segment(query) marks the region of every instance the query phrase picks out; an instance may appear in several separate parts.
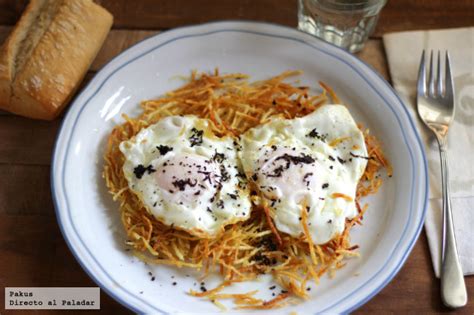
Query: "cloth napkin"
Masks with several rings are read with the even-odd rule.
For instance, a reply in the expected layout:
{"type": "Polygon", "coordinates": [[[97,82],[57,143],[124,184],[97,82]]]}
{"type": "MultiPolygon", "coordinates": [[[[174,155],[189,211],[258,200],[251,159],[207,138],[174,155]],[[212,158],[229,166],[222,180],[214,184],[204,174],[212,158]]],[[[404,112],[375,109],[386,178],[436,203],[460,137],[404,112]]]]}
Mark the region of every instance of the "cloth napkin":
{"type": "Polygon", "coordinates": [[[474,116],[474,27],[453,29],[426,31],[414,31],[385,34],[383,38],[393,85],[404,101],[413,118],[424,141],[427,156],[430,188],[428,208],[425,224],[425,229],[428,239],[435,275],[439,277],[441,258],[442,198],[440,164],[438,146],[432,133],[424,125],[417,115],[416,106],[416,87],[419,64],[423,48],[427,51],[428,61],[430,49],[441,52],[443,62],[445,50],[449,50],[455,89],[455,117],[448,134],[448,157],[453,218],[458,251],[464,274],[469,275],[474,274],[474,116]]]}

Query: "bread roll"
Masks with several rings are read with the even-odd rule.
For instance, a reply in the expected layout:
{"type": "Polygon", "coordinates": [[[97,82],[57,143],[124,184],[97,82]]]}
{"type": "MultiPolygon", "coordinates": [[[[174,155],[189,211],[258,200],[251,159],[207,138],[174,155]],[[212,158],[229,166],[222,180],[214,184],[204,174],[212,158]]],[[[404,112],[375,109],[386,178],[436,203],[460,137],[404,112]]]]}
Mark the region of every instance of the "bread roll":
{"type": "Polygon", "coordinates": [[[0,53],[0,108],[23,116],[40,119],[50,120],[55,118],[73,95],[103,43],[111,27],[113,18],[106,10],[89,0],[32,0],[27,7],[12,33],[4,44],[0,53]]]}

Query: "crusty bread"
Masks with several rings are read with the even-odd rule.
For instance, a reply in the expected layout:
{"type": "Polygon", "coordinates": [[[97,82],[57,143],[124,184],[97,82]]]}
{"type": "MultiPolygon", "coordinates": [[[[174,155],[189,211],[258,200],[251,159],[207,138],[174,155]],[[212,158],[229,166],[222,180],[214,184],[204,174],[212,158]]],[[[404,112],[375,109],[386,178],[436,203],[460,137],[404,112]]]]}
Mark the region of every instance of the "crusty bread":
{"type": "Polygon", "coordinates": [[[26,8],[18,23],[0,50],[0,107],[11,112],[15,112],[15,108],[13,108],[11,100],[12,92],[12,84],[18,71],[23,68],[24,64],[49,26],[62,1],[32,0],[26,8]]]}
{"type": "Polygon", "coordinates": [[[29,4],[14,30],[4,44],[0,56],[0,108],[28,117],[40,119],[50,120],[56,117],[71,98],[103,43],[111,27],[113,18],[106,10],[89,0],[32,0],[29,4]]]}
{"type": "Polygon", "coordinates": [[[10,105],[11,89],[11,84],[13,81],[16,70],[16,66],[15,66],[18,53],[27,36],[29,31],[41,12],[42,8],[46,2],[46,0],[32,0],[26,8],[16,26],[2,46],[0,50],[0,107],[8,110],[10,105]]]}

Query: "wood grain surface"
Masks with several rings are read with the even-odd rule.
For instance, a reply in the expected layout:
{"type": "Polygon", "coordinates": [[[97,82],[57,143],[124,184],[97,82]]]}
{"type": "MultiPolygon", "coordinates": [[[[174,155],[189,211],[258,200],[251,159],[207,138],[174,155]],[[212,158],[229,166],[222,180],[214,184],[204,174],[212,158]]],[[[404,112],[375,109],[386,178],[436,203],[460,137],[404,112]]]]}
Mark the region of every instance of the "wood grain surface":
{"type": "MultiPolygon", "coordinates": [[[[0,287],[15,286],[79,287],[95,285],[77,263],[65,244],[57,225],[50,193],[49,175],[52,151],[62,116],[51,123],[26,119],[6,113],[0,114],[0,287]]],[[[134,1],[120,0],[98,0],[115,15],[114,27],[97,57],[83,83],[83,87],[105,63],[131,45],[160,31],[179,26],[225,19],[239,19],[267,21],[292,26],[296,25],[296,1],[270,0],[138,0],[134,1]]],[[[359,56],[390,81],[381,35],[387,32],[417,29],[426,29],[470,26],[474,25],[474,6],[472,0],[445,1],[437,0],[389,0],[383,11],[375,33],[359,56]]],[[[439,281],[433,274],[426,237],[423,231],[406,263],[396,277],[377,295],[354,313],[391,314],[405,313],[410,314],[444,313],[450,311],[442,306],[439,295],[439,281]]],[[[0,43],[6,37],[22,11],[26,1],[0,0],[0,43]]],[[[128,310],[102,292],[101,297],[102,314],[130,314],[128,310]]],[[[453,312],[457,314],[474,314],[474,277],[467,277],[468,294],[471,298],[467,307],[453,312]]],[[[4,295],[0,292],[0,314],[59,314],[59,311],[5,312],[4,307],[4,295]]]]}
{"type": "MultiPolygon", "coordinates": [[[[114,15],[114,27],[124,29],[135,29],[160,30],[180,26],[218,20],[231,19],[257,20],[270,22],[292,26],[296,26],[296,20],[297,0],[156,0],[137,0],[133,1],[121,0],[96,0],[114,15]]],[[[439,28],[446,28],[472,25],[474,20],[473,0],[389,0],[383,10],[374,36],[379,37],[386,32],[401,31],[414,29],[439,28]]],[[[0,25],[13,25],[21,13],[27,1],[23,0],[0,0],[0,25]]]]}

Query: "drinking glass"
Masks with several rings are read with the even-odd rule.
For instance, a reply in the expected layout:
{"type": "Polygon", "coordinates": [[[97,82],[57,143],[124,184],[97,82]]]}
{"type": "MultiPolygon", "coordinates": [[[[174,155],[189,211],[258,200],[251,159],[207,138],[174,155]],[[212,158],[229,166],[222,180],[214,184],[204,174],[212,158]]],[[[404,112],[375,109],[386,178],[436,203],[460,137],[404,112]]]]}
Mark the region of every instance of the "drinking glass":
{"type": "Polygon", "coordinates": [[[369,36],[373,31],[377,22],[379,13],[382,8],[386,3],[386,0],[299,0],[298,5],[298,28],[301,30],[316,36],[326,41],[341,47],[353,53],[362,49],[369,36]]]}

